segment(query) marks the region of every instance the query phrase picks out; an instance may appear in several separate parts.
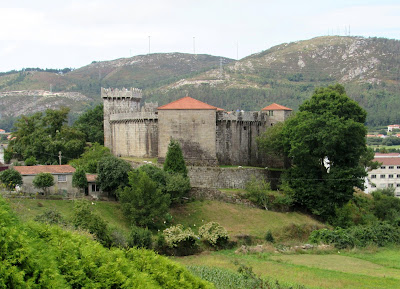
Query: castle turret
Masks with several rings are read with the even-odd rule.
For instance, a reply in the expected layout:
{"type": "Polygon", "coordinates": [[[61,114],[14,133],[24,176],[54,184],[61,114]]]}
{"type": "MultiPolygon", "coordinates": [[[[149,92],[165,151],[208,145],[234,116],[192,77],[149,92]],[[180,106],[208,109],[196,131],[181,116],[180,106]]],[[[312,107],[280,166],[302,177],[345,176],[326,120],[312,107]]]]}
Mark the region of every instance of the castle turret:
{"type": "Polygon", "coordinates": [[[111,149],[112,144],[111,141],[111,128],[110,117],[112,114],[123,113],[129,113],[136,112],[140,111],[140,102],[142,98],[142,90],[137,88],[130,88],[129,90],[125,88],[120,89],[112,88],[101,88],[101,96],[103,100],[104,108],[104,145],[111,149]]]}

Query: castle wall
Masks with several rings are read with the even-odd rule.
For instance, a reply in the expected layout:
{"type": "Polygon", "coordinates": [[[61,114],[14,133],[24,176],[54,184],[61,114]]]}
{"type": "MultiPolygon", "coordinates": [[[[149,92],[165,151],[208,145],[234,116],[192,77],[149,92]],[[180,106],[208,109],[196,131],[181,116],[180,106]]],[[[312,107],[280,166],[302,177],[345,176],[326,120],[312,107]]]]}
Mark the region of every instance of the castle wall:
{"type": "Polygon", "coordinates": [[[260,166],[265,165],[261,155],[259,154],[256,141],[257,137],[265,131],[265,126],[267,122],[267,117],[265,113],[259,112],[233,112],[229,113],[223,112],[217,112],[216,137],[217,157],[220,165],[237,165],[260,166]]]}
{"type": "MultiPolygon", "coordinates": [[[[128,156],[148,158],[157,157],[158,153],[158,126],[156,118],[150,119],[151,118],[145,119],[118,120],[111,120],[111,126],[112,136],[111,145],[113,154],[119,156],[128,156]]],[[[114,115],[114,119],[119,115],[114,115]]]]}
{"type": "Polygon", "coordinates": [[[158,113],[159,138],[158,149],[158,156],[160,161],[164,161],[167,151],[169,142],[171,138],[179,141],[180,142],[184,157],[188,164],[209,165],[215,165],[217,161],[216,158],[216,110],[159,110],[158,113]]]}
{"type": "Polygon", "coordinates": [[[212,167],[188,166],[188,174],[192,187],[209,188],[223,188],[244,189],[247,183],[253,175],[258,180],[264,179],[271,183],[271,189],[277,189],[279,179],[281,172],[255,168],[228,168],[212,167]]]}

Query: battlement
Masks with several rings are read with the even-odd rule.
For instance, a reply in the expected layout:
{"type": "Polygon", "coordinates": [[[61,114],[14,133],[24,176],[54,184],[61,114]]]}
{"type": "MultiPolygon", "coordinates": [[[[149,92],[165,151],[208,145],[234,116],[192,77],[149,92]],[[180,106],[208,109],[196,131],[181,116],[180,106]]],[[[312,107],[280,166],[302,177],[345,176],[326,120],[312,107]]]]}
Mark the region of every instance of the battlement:
{"type": "Polygon", "coordinates": [[[218,111],[217,114],[217,121],[232,121],[259,122],[263,122],[267,121],[267,115],[265,112],[257,111],[234,111],[230,112],[222,111],[218,111]]]}
{"type": "Polygon", "coordinates": [[[142,97],[142,90],[137,88],[133,88],[133,87],[129,89],[124,88],[120,89],[116,88],[103,88],[102,86],[101,91],[101,96],[103,99],[116,98],[122,98],[141,99],[142,97]]]}

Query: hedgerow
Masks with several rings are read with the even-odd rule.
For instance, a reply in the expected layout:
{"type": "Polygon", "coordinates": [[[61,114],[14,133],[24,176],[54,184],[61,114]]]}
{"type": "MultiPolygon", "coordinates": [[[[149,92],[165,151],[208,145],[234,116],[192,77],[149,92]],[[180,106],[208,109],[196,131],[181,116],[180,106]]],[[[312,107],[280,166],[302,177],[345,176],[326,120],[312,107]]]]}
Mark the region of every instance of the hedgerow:
{"type": "Polygon", "coordinates": [[[107,249],[84,233],[80,234],[66,230],[58,226],[34,222],[22,223],[16,218],[4,200],[0,197],[0,288],[214,288],[212,285],[194,276],[181,266],[151,251],[134,249],[125,250],[113,248],[107,249]]]}

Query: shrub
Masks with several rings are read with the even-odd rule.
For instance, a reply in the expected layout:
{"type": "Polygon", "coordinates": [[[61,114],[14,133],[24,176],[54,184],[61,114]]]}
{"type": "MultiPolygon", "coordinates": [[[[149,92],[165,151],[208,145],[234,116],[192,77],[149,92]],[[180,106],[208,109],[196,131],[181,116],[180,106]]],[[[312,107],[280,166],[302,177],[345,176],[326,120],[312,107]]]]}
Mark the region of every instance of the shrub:
{"type": "Polygon", "coordinates": [[[209,245],[215,248],[220,248],[225,246],[228,242],[229,237],[227,232],[225,228],[222,227],[219,223],[215,222],[210,222],[206,224],[205,224],[199,228],[199,235],[202,240],[209,245]]]}
{"type": "Polygon", "coordinates": [[[337,228],[334,230],[323,229],[314,231],[310,236],[309,240],[314,243],[318,243],[322,242],[327,244],[331,244],[340,249],[345,248],[351,248],[355,246],[364,247],[370,245],[376,245],[382,247],[391,244],[400,244],[400,228],[392,225],[386,222],[382,222],[366,226],[354,226],[347,229],[337,228]]]}
{"type": "Polygon", "coordinates": [[[167,175],[166,190],[166,194],[167,192],[170,196],[172,204],[173,203],[180,203],[182,202],[182,198],[190,191],[191,187],[189,178],[179,173],[171,174],[171,173],[167,175]]]}
{"type": "Polygon", "coordinates": [[[290,195],[283,192],[273,191],[271,189],[270,184],[263,179],[257,180],[253,175],[249,182],[246,183],[246,188],[247,194],[244,196],[254,203],[263,208],[267,210],[286,211],[291,207],[293,203],[293,199],[290,195]]]}
{"type": "Polygon", "coordinates": [[[105,221],[99,216],[93,213],[88,201],[83,201],[79,200],[74,202],[74,211],[73,222],[74,226],[83,229],[87,230],[94,235],[97,240],[104,246],[109,247],[112,245],[112,241],[109,229],[105,221]]]}
{"type": "Polygon", "coordinates": [[[36,175],[33,180],[33,184],[35,188],[38,188],[43,190],[46,196],[48,195],[48,188],[54,185],[54,178],[52,174],[48,173],[40,173],[36,175]]]}
{"type": "Polygon", "coordinates": [[[151,249],[152,245],[152,235],[150,231],[146,228],[141,228],[136,226],[132,226],[129,237],[128,241],[128,245],[131,247],[135,247],[151,249]]]}
{"type": "Polygon", "coordinates": [[[274,238],[270,230],[268,230],[265,235],[265,241],[272,243],[274,243],[274,238]]]}
{"type": "Polygon", "coordinates": [[[55,209],[47,209],[46,211],[41,214],[36,216],[34,219],[35,221],[43,223],[52,224],[65,224],[65,221],[60,212],[55,209]]]}
{"type": "Polygon", "coordinates": [[[196,242],[198,238],[193,232],[190,228],[184,229],[182,225],[178,223],[178,225],[168,228],[163,231],[163,234],[165,238],[165,242],[168,248],[172,249],[171,251],[172,255],[176,255],[183,256],[192,254],[198,250],[198,246],[196,242]]]}
{"type": "Polygon", "coordinates": [[[0,181],[10,190],[11,190],[15,189],[16,185],[22,185],[23,181],[22,179],[22,175],[17,171],[13,169],[7,169],[0,173],[0,181]]]}
{"type": "Polygon", "coordinates": [[[187,170],[185,162],[183,155],[182,150],[178,141],[171,139],[168,148],[164,164],[164,171],[170,173],[179,173],[181,174],[185,177],[187,177],[187,170]]]}
{"type": "Polygon", "coordinates": [[[30,156],[32,157],[27,158],[24,162],[26,166],[32,166],[37,165],[37,161],[35,157],[34,156],[30,156]]]}

